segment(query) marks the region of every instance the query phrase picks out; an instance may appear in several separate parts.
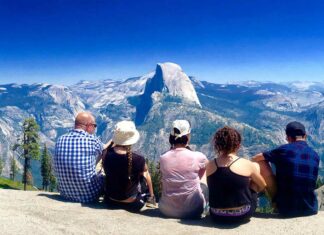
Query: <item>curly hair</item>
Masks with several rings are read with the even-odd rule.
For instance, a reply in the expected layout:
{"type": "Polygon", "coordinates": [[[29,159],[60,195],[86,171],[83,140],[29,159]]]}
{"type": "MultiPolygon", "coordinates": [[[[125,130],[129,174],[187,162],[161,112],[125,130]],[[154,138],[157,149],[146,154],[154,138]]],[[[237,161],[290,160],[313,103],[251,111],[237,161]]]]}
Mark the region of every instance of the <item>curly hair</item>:
{"type": "Polygon", "coordinates": [[[222,128],[218,130],[217,130],[213,138],[213,143],[215,151],[219,154],[221,153],[228,154],[237,150],[238,150],[239,147],[242,139],[240,133],[236,130],[233,128],[226,126],[222,128]]]}

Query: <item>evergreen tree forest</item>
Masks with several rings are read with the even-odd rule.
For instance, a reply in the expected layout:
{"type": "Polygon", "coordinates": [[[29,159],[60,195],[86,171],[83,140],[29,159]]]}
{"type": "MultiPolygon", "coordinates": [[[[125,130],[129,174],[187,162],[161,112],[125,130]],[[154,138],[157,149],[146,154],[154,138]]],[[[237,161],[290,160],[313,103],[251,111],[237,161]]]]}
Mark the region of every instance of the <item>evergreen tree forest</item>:
{"type": "Polygon", "coordinates": [[[24,161],[23,166],[23,175],[22,182],[24,185],[24,190],[26,190],[27,184],[32,185],[33,177],[32,179],[31,166],[31,161],[32,159],[37,160],[39,160],[40,152],[39,135],[38,133],[40,128],[39,127],[34,118],[28,118],[24,120],[22,128],[22,135],[18,140],[13,149],[14,151],[18,152],[20,159],[21,157],[24,161]]]}
{"type": "Polygon", "coordinates": [[[45,144],[42,152],[41,165],[42,184],[42,186],[43,190],[48,191],[54,191],[56,187],[56,179],[53,173],[53,168],[52,163],[51,156],[48,150],[46,145],[45,144]]]}
{"type": "Polygon", "coordinates": [[[2,158],[0,156],[0,176],[1,176],[4,166],[4,162],[2,158]]]}
{"type": "MultiPolygon", "coordinates": [[[[52,158],[50,153],[45,143],[43,148],[41,152],[39,133],[40,127],[36,122],[34,118],[26,118],[23,123],[21,136],[18,139],[16,144],[13,146],[12,150],[18,155],[18,159],[20,159],[23,166],[22,181],[24,185],[24,190],[26,190],[28,185],[33,186],[33,177],[31,169],[31,161],[34,160],[41,161],[40,167],[40,171],[42,178],[42,189],[46,191],[51,191],[51,192],[56,190],[57,182],[53,172],[52,158]]],[[[12,156],[10,164],[10,178],[14,182],[19,172],[19,167],[16,159],[12,156]]],[[[1,161],[0,166],[1,168],[1,161]]]]}
{"type": "Polygon", "coordinates": [[[16,160],[13,156],[11,159],[10,166],[10,179],[13,181],[15,181],[15,178],[18,173],[19,168],[18,168],[16,160]]]}

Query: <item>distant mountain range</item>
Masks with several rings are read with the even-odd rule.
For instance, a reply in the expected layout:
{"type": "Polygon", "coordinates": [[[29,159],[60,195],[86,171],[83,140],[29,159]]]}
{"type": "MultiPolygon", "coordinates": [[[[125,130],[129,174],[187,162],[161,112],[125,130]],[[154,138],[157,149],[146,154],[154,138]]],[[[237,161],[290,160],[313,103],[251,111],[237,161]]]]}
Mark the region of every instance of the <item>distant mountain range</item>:
{"type": "MultiPolygon", "coordinates": [[[[130,119],[135,121],[141,133],[141,138],[135,148],[149,158],[157,160],[161,154],[169,149],[168,135],[172,121],[176,119],[188,119],[192,125],[192,135],[191,146],[212,158],[213,152],[210,143],[211,138],[216,129],[225,125],[229,125],[238,129],[243,135],[243,144],[240,154],[244,156],[249,156],[276,146],[285,143],[284,127],[289,121],[298,120],[304,123],[309,135],[309,142],[318,152],[324,161],[324,83],[310,82],[279,83],[250,81],[237,83],[217,84],[198,80],[185,74],[179,65],[172,63],[157,64],[155,71],[139,77],[130,78],[123,81],[107,80],[93,82],[83,81],[71,86],[52,85],[43,83],[30,85],[22,84],[6,84],[0,85],[0,151],[6,163],[3,174],[8,177],[10,159],[13,155],[10,147],[14,144],[21,133],[21,125],[25,117],[34,116],[41,128],[41,139],[49,148],[53,150],[56,138],[73,127],[75,114],[83,110],[92,111],[97,118],[98,127],[97,133],[105,142],[111,137],[114,124],[118,121],[125,119],[130,119]]],[[[34,175],[35,181],[40,182],[39,174],[34,175]]],[[[323,166],[320,173],[324,176],[323,166]]]]}

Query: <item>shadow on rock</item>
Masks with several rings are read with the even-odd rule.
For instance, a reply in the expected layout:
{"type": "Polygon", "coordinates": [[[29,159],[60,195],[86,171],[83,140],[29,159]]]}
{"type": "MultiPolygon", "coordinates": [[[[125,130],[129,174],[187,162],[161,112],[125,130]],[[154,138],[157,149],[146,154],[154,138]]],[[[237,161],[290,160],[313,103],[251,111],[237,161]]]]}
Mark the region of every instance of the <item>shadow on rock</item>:
{"type": "Polygon", "coordinates": [[[215,228],[224,229],[234,229],[240,226],[241,225],[248,223],[250,221],[240,223],[230,224],[226,224],[216,223],[216,222],[212,220],[210,216],[206,216],[206,217],[199,219],[181,219],[179,222],[179,223],[187,225],[198,226],[215,228]]]}
{"type": "Polygon", "coordinates": [[[253,216],[253,217],[267,219],[282,219],[284,218],[279,215],[280,214],[272,213],[267,213],[255,212],[253,216]]]}
{"type": "Polygon", "coordinates": [[[111,209],[109,208],[108,208],[106,203],[102,200],[96,202],[82,203],[81,204],[82,207],[86,207],[94,209],[111,209]]]}
{"type": "Polygon", "coordinates": [[[62,202],[67,202],[78,203],[76,202],[70,201],[64,198],[58,194],[52,195],[54,194],[39,193],[41,194],[36,195],[39,196],[41,196],[46,197],[50,199],[62,202]]]}
{"type": "Polygon", "coordinates": [[[3,189],[8,189],[15,190],[19,190],[19,189],[9,186],[11,185],[5,184],[0,184],[0,188],[3,189]]]}
{"type": "Polygon", "coordinates": [[[147,208],[142,211],[138,213],[141,215],[147,216],[150,217],[154,217],[163,218],[161,219],[165,218],[158,208],[147,208]]]}

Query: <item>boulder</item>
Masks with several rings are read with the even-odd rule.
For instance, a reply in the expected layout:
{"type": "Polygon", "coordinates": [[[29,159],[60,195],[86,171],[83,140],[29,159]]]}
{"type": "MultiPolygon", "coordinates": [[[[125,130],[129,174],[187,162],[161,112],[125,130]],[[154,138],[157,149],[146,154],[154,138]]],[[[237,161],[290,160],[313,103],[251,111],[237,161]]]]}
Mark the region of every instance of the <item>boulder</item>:
{"type": "Polygon", "coordinates": [[[84,204],[68,202],[64,201],[57,193],[48,193],[36,191],[28,191],[8,190],[0,189],[0,234],[30,234],[34,235],[39,234],[128,234],[164,234],[205,234],[229,235],[234,234],[283,234],[287,235],[292,234],[324,234],[324,212],[320,211],[317,215],[306,217],[283,219],[267,214],[258,214],[251,218],[250,222],[245,224],[233,226],[219,225],[214,224],[208,216],[199,220],[185,220],[165,218],[160,214],[158,209],[146,208],[140,213],[136,214],[121,210],[108,210],[103,203],[89,204],[84,204]]]}

